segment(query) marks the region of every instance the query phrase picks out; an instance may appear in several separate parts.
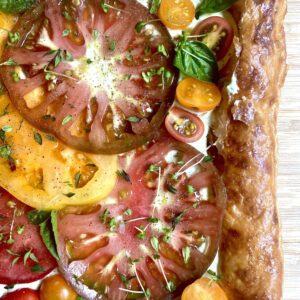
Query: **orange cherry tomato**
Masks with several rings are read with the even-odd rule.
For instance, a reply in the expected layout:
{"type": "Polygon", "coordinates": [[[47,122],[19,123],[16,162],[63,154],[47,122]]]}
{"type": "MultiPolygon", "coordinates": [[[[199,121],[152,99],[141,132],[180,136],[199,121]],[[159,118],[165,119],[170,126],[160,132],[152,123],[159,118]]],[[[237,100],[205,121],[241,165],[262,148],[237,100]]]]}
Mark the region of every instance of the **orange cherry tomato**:
{"type": "Polygon", "coordinates": [[[202,81],[189,77],[182,80],[178,85],[176,91],[176,97],[180,104],[188,108],[193,108],[199,111],[209,111],[215,108],[220,103],[221,99],[221,93],[219,89],[215,84],[208,82],[202,81]]]}
{"type": "Polygon", "coordinates": [[[62,276],[58,274],[47,278],[42,282],[40,290],[40,299],[43,300],[76,300],[77,296],[75,292],[62,276]]]}
{"type": "Polygon", "coordinates": [[[185,289],[181,297],[181,300],[228,300],[228,298],[222,288],[217,283],[207,278],[204,277],[197,280],[193,283],[185,288],[185,289]]]}
{"type": "Polygon", "coordinates": [[[158,11],[158,15],[161,20],[165,26],[171,29],[184,29],[188,27],[194,19],[195,15],[195,6],[191,0],[162,0],[158,11]]]}

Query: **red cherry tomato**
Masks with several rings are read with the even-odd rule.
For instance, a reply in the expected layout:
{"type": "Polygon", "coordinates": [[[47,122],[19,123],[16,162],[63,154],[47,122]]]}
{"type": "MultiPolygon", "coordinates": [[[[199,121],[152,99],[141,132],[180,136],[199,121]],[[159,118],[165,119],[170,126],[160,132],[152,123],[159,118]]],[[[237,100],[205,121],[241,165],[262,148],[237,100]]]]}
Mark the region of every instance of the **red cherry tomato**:
{"type": "Polygon", "coordinates": [[[225,57],[231,46],[233,41],[234,35],[234,31],[231,25],[226,19],[222,17],[214,16],[215,17],[210,17],[199,23],[195,28],[192,33],[192,35],[200,35],[199,39],[209,47],[215,54],[218,61],[225,57]]]}
{"type": "Polygon", "coordinates": [[[43,281],[40,290],[40,296],[41,300],[76,300],[77,296],[77,295],[61,275],[58,274],[53,276],[49,277],[44,280],[43,281]]]}
{"type": "Polygon", "coordinates": [[[198,140],[203,136],[204,132],[204,125],[202,121],[195,115],[184,110],[176,107],[174,107],[169,111],[168,115],[165,120],[165,124],[166,128],[171,135],[177,140],[182,142],[189,143],[194,142],[198,140]]]}
{"type": "Polygon", "coordinates": [[[38,291],[33,290],[31,289],[25,288],[7,294],[0,299],[7,300],[38,300],[40,299],[38,291]]]}

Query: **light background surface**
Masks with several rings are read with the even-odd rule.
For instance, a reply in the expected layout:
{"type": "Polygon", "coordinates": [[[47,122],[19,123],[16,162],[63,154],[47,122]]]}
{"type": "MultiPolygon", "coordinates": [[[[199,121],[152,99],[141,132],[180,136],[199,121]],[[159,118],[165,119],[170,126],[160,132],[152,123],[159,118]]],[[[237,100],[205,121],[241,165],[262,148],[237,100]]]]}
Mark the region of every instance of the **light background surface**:
{"type": "Polygon", "coordinates": [[[288,13],[286,19],[286,33],[288,56],[288,63],[289,67],[288,74],[282,96],[278,124],[279,152],[279,166],[278,187],[279,207],[282,220],[282,229],[283,245],[285,260],[285,265],[284,300],[300,300],[300,0],[288,0],[288,13]]]}

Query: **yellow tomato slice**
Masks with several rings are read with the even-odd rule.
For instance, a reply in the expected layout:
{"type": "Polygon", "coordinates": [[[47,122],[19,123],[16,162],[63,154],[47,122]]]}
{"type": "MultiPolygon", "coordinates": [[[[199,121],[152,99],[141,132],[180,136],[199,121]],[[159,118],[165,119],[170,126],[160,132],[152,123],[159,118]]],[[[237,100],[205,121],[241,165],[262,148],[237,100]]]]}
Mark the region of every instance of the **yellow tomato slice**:
{"type": "MultiPolygon", "coordinates": [[[[95,203],[107,196],[113,188],[116,180],[117,160],[117,156],[109,156],[89,154],[76,151],[68,147],[46,134],[39,132],[23,119],[14,108],[7,96],[0,96],[0,129],[6,128],[5,141],[11,148],[11,157],[15,160],[16,170],[12,171],[7,158],[0,157],[0,185],[18,199],[23,202],[34,208],[46,210],[63,208],[67,206],[84,205],[95,203]]],[[[0,143],[0,155],[1,153],[1,145],[4,143],[0,143]]]]}
{"type": "Polygon", "coordinates": [[[221,93],[219,89],[215,84],[208,82],[202,81],[189,77],[182,80],[178,85],[176,91],[176,97],[180,104],[188,108],[192,108],[196,109],[200,111],[208,111],[213,109],[220,103],[221,99],[221,93]]]}
{"type": "Polygon", "coordinates": [[[194,19],[195,15],[195,6],[191,0],[162,0],[158,11],[158,15],[161,20],[165,26],[171,29],[184,29],[188,27],[194,19]]]}
{"type": "Polygon", "coordinates": [[[217,283],[208,278],[204,278],[204,277],[197,280],[186,288],[183,293],[181,299],[182,300],[228,300],[228,298],[225,293],[222,289],[217,283]]]}

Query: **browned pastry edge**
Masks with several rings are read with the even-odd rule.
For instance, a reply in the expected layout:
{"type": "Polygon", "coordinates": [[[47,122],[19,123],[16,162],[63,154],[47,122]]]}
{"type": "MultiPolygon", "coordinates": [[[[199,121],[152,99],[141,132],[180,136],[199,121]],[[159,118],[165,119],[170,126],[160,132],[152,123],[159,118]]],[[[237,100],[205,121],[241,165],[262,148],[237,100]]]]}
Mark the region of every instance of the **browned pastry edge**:
{"type": "Polygon", "coordinates": [[[219,256],[219,268],[222,278],[222,282],[231,295],[229,299],[242,299],[277,300],[282,299],[283,265],[280,232],[280,225],[276,201],[277,150],[276,129],[280,90],[283,84],[286,72],[286,63],[285,38],[283,28],[283,22],[286,10],[285,0],[243,0],[233,8],[234,16],[239,19],[239,38],[235,41],[236,49],[236,58],[227,71],[230,75],[229,80],[236,78],[237,90],[224,87],[224,98],[220,107],[214,112],[213,119],[212,131],[217,140],[217,149],[224,159],[223,172],[224,180],[227,190],[228,202],[225,217],[219,256]]]}

